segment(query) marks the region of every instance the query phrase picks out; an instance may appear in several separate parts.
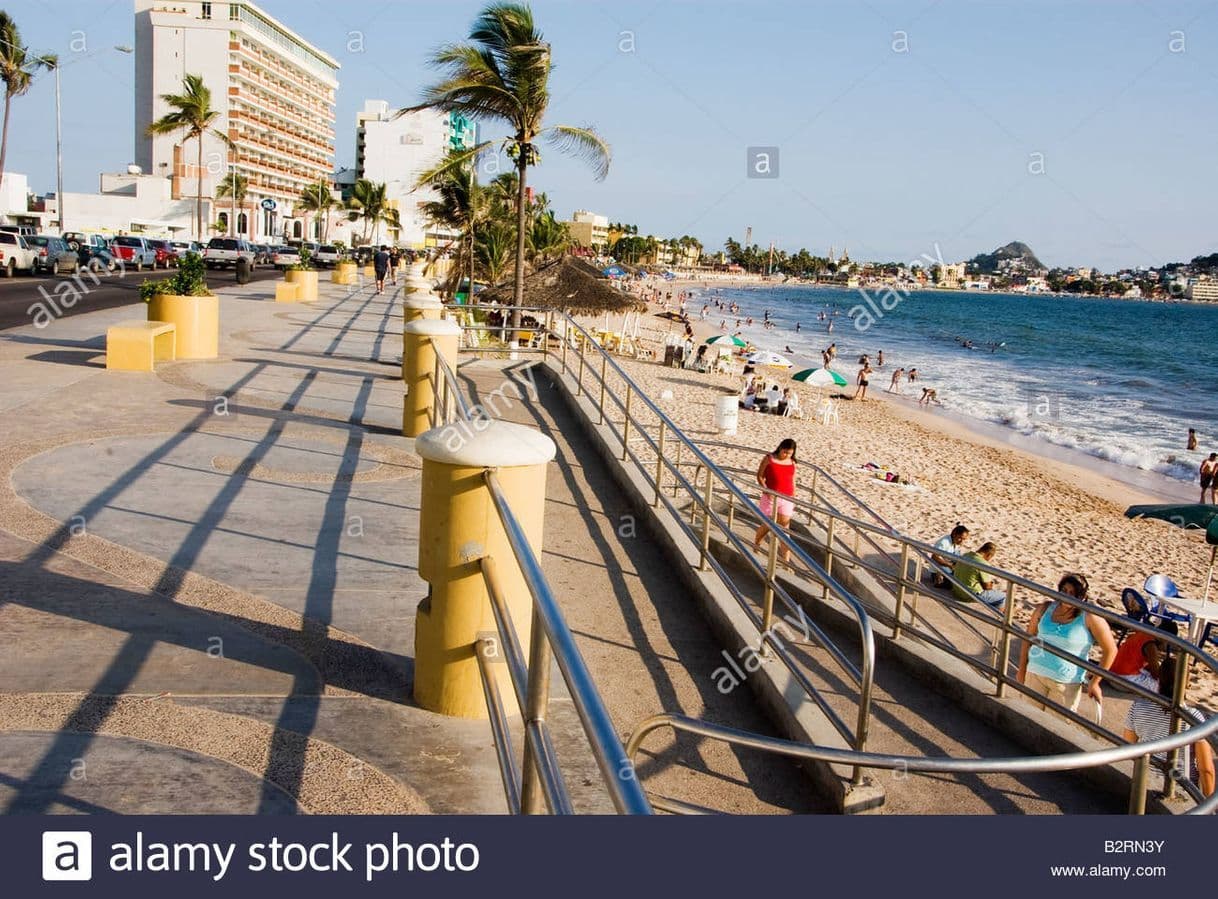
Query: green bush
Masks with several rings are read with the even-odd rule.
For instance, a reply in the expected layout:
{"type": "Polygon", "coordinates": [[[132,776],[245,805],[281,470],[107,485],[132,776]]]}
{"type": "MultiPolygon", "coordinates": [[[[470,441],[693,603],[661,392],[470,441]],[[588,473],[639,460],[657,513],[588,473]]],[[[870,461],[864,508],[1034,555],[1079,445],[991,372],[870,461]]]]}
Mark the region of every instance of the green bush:
{"type": "Polygon", "coordinates": [[[148,302],[158,295],[211,296],[212,293],[207,286],[205,278],[205,267],[201,254],[189,252],[179,260],[178,270],[173,277],[156,281],[150,280],[143,282],[138,290],[143,301],[148,302]]]}
{"type": "Polygon", "coordinates": [[[303,245],[300,249],[300,262],[292,265],[289,270],[298,271],[312,271],[313,267],[311,263],[312,258],[312,254],[308,247],[303,245]]]}

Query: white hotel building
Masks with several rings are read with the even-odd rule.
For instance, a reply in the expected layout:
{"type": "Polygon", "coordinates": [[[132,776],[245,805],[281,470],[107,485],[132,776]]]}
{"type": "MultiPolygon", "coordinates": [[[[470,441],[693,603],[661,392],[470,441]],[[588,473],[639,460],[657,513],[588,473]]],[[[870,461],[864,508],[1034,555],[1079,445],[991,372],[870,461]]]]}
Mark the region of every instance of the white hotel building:
{"type": "Polygon", "coordinates": [[[459,114],[426,109],[398,116],[397,109],[384,100],[365,100],[364,109],[356,115],[356,177],[385,184],[388,202],[398,210],[402,227],[400,233],[389,235],[390,239],[415,249],[444,245],[454,235],[430,225],[421,210],[422,205],[438,197],[432,188],[414,188],[420,176],[436,166],[449,149],[468,149],[476,145],[476,128],[470,120],[459,114]]]}
{"type": "Polygon", "coordinates": [[[204,240],[213,234],[208,227],[231,215],[231,199],[214,200],[215,190],[232,166],[248,181],[248,196],[236,216],[237,234],[258,242],[306,239],[305,219],[294,207],[305,186],[329,181],[334,168],[335,114],[338,62],[247,1],[203,2],[193,0],[135,0],[135,159],[146,174],[171,178],[173,199],[195,199],[198,145],[180,134],[149,137],[147,126],[171,110],[160,96],[182,92],[185,74],[201,75],[220,116],[215,126],[233,141],[234,151],[212,134],[203,139],[204,240]]]}

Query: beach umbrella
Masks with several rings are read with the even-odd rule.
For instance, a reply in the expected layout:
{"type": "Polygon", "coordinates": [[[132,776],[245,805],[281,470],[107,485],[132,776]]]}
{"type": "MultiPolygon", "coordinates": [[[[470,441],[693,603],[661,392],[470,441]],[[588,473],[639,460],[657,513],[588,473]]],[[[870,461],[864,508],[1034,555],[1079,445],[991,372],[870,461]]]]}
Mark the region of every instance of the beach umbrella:
{"type": "Polygon", "coordinates": [[[1168,505],[1140,505],[1128,507],[1124,515],[1130,519],[1147,518],[1165,521],[1183,529],[1206,529],[1206,542],[1213,547],[1206,583],[1203,602],[1207,602],[1211,587],[1216,562],[1218,562],[1218,505],[1208,504],[1198,504],[1168,505]]]}
{"type": "Polygon", "coordinates": [[[792,363],[785,357],[777,353],[770,351],[759,351],[752,354],[748,357],[748,361],[756,365],[767,367],[784,368],[788,368],[792,367],[792,363]]]}
{"type": "Polygon", "coordinates": [[[722,334],[709,337],[704,341],[706,344],[729,343],[740,348],[746,346],[746,342],[739,338],[731,335],[722,334]]]}
{"type": "Polygon", "coordinates": [[[835,386],[846,387],[848,382],[843,376],[829,369],[822,368],[806,369],[795,373],[791,376],[793,380],[803,382],[817,388],[835,386]]]}

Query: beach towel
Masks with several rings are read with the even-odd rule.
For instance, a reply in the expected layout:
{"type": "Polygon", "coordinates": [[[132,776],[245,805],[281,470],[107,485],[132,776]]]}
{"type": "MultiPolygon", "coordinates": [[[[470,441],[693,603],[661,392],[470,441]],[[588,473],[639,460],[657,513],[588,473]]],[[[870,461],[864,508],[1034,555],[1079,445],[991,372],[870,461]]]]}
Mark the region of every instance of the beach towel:
{"type": "Polygon", "coordinates": [[[897,472],[873,462],[869,462],[861,465],[856,465],[849,463],[841,463],[846,470],[870,474],[872,482],[888,486],[897,487],[913,493],[923,493],[927,491],[913,479],[901,476],[897,472]]]}

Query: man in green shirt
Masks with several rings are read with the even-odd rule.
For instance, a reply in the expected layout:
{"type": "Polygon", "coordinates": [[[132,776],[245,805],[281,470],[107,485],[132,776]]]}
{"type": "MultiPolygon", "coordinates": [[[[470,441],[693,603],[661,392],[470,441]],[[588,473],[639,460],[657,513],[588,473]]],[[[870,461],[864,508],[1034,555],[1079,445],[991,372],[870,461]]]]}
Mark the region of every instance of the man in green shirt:
{"type": "Polygon", "coordinates": [[[955,598],[965,601],[979,600],[995,608],[1001,608],[1006,598],[1004,591],[996,589],[996,580],[976,568],[974,563],[992,564],[997,548],[993,542],[986,542],[975,552],[966,553],[956,564],[953,573],[955,578],[965,589],[953,584],[952,591],[955,598]]]}

